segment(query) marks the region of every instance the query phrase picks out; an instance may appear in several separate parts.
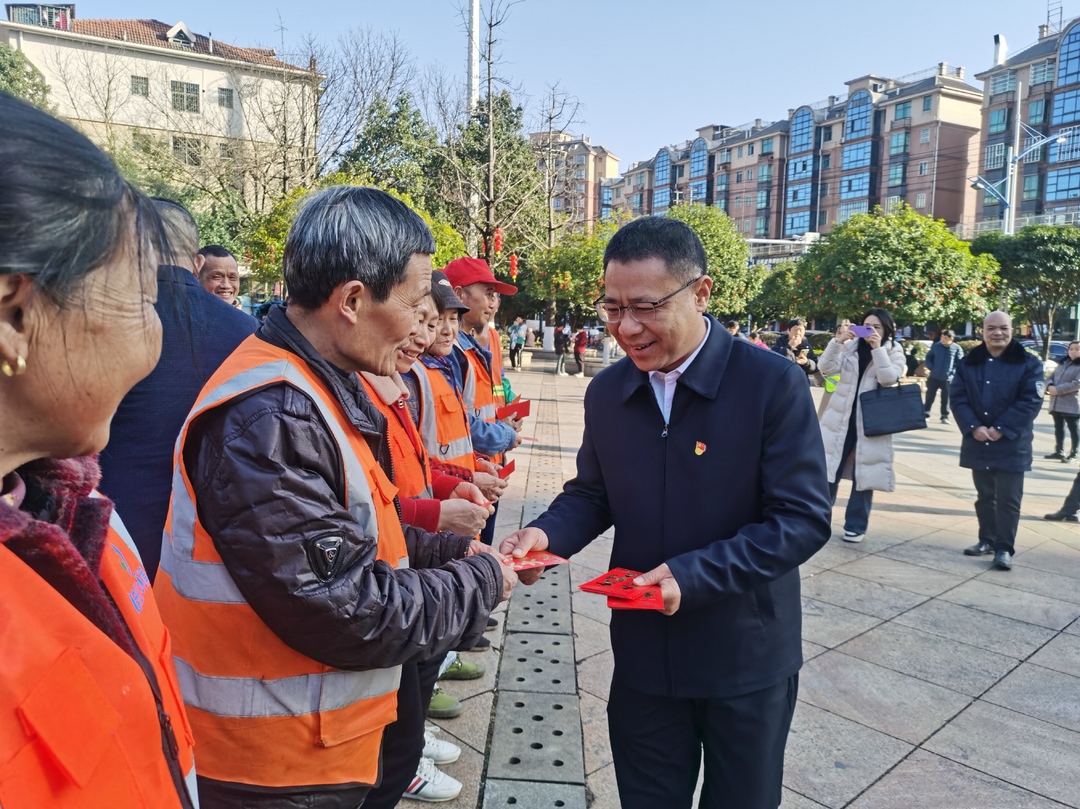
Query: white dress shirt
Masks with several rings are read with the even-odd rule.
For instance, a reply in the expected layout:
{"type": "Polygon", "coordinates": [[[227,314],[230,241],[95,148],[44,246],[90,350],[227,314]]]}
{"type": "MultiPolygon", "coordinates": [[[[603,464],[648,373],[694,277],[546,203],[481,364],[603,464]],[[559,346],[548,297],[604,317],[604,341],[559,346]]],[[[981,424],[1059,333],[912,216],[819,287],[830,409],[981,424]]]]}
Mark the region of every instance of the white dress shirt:
{"type": "Polygon", "coordinates": [[[649,372],[649,380],[666,425],[670,418],[670,413],[677,382],[679,378],[688,368],[700,352],[707,340],[711,331],[711,321],[705,317],[706,327],[706,333],[700,344],[688,358],[677,368],[669,372],[655,371],[649,372]]]}

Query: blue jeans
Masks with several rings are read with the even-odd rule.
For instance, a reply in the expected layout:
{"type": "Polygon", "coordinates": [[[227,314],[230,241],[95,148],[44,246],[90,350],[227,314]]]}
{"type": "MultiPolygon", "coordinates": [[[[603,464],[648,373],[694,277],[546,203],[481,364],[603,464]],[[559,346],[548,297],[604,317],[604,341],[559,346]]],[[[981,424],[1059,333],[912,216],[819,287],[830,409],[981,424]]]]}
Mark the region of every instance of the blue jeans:
{"type": "MultiPolygon", "coordinates": [[[[844,531],[860,534],[864,534],[868,527],[868,520],[872,505],[873,490],[860,491],[856,489],[856,481],[853,474],[852,486],[845,514],[844,531]]],[[[838,472],[838,480],[830,483],[830,490],[832,505],[836,500],[840,481],[838,472]]]]}

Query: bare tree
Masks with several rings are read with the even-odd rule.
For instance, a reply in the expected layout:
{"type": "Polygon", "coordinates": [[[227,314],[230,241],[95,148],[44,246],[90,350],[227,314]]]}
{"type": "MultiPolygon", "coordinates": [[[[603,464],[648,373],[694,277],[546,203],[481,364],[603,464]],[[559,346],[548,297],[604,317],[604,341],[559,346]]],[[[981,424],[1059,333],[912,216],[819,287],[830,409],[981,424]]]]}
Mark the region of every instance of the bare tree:
{"type": "Polygon", "coordinates": [[[568,163],[565,144],[567,131],[575,124],[580,123],[581,104],[577,99],[556,85],[550,85],[545,97],[539,128],[532,138],[532,144],[543,179],[543,189],[547,210],[546,233],[546,245],[549,249],[555,246],[558,232],[574,223],[573,217],[555,208],[557,204],[563,205],[574,198],[573,170],[568,163]]]}

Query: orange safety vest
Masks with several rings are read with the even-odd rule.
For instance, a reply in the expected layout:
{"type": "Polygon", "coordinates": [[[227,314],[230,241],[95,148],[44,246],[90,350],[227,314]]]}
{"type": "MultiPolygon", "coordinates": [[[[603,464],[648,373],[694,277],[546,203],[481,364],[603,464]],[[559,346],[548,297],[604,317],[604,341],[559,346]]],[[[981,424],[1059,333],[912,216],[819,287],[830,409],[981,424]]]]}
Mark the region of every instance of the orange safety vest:
{"type": "Polygon", "coordinates": [[[138,648],[152,667],[190,798],[182,800],[162,749],[162,731],[152,686],[140,665],[4,545],[0,546],[0,714],[8,717],[0,727],[0,805],[7,809],[138,807],[180,807],[198,805],[192,753],[192,734],[184,712],[170,642],[137,550],[120,519],[113,513],[100,569],[101,579],[120,612],[138,648]]]}
{"type": "Polygon", "coordinates": [[[489,326],[489,343],[488,348],[491,354],[492,373],[491,373],[493,397],[497,406],[505,405],[505,389],[503,385],[503,360],[500,334],[493,326],[489,326]]]}
{"type": "Polygon", "coordinates": [[[387,404],[366,378],[361,375],[361,380],[370,400],[386,418],[389,447],[393,463],[394,481],[400,496],[433,500],[432,483],[427,454],[406,406],[404,398],[400,398],[394,405],[387,404]]]}
{"type": "Polygon", "coordinates": [[[200,753],[199,775],[222,781],[275,788],[315,785],[375,784],[383,729],[395,720],[400,667],[355,671],[339,670],[313,660],[284,643],[255,613],[238,589],[198,516],[196,498],[182,458],[189,427],[195,418],[247,392],[283,382],[309,396],[338,445],[346,484],[346,504],[363,536],[378,537],[377,559],[396,567],[408,567],[407,550],[395,503],[396,489],[381,468],[363,436],[346,417],[334,395],[299,356],[252,336],[246,339],[209,380],[183,426],[174,457],[173,494],[164,534],[161,567],[154,585],[162,614],[173,635],[176,663],[188,715],[200,753]]]}
{"type": "Polygon", "coordinates": [[[461,466],[475,472],[477,468],[465,406],[459,395],[440,371],[417,362],[412,366],[419,383],[420,397],[420,436],[429,456],[442,462],[461,466]]]}

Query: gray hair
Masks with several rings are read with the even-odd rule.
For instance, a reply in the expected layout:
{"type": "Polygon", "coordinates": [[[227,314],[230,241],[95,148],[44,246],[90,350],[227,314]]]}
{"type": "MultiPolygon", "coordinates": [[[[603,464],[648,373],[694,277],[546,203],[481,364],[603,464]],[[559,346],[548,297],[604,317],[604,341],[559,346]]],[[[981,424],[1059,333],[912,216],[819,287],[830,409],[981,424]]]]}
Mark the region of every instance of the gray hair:
{"type": "Polygon", "coordinates": [[[162,250],[161,263],[182,267],[194,273],[194,258],[199,248],[199,237],[197,224],[189,210],[175,201],[155,196],[153,202],[162,222],[167,241],[167,247],[162,250]]]}
{"type": "Polygon", "coordinates": [[[406,266],[415,254],[434,254],[436,247],[434,237],[420,216],[398,199],[379,189],[348,186],[335,186],[313,194],[304,203],[290,229],[284,253],[284,274],[290,302],[304,308],[313,309],[324,304],[338,286],[349,281],[359,281],[369,288],[375,301],[385,301],[392,288],[404,280],[406,266]]]}

